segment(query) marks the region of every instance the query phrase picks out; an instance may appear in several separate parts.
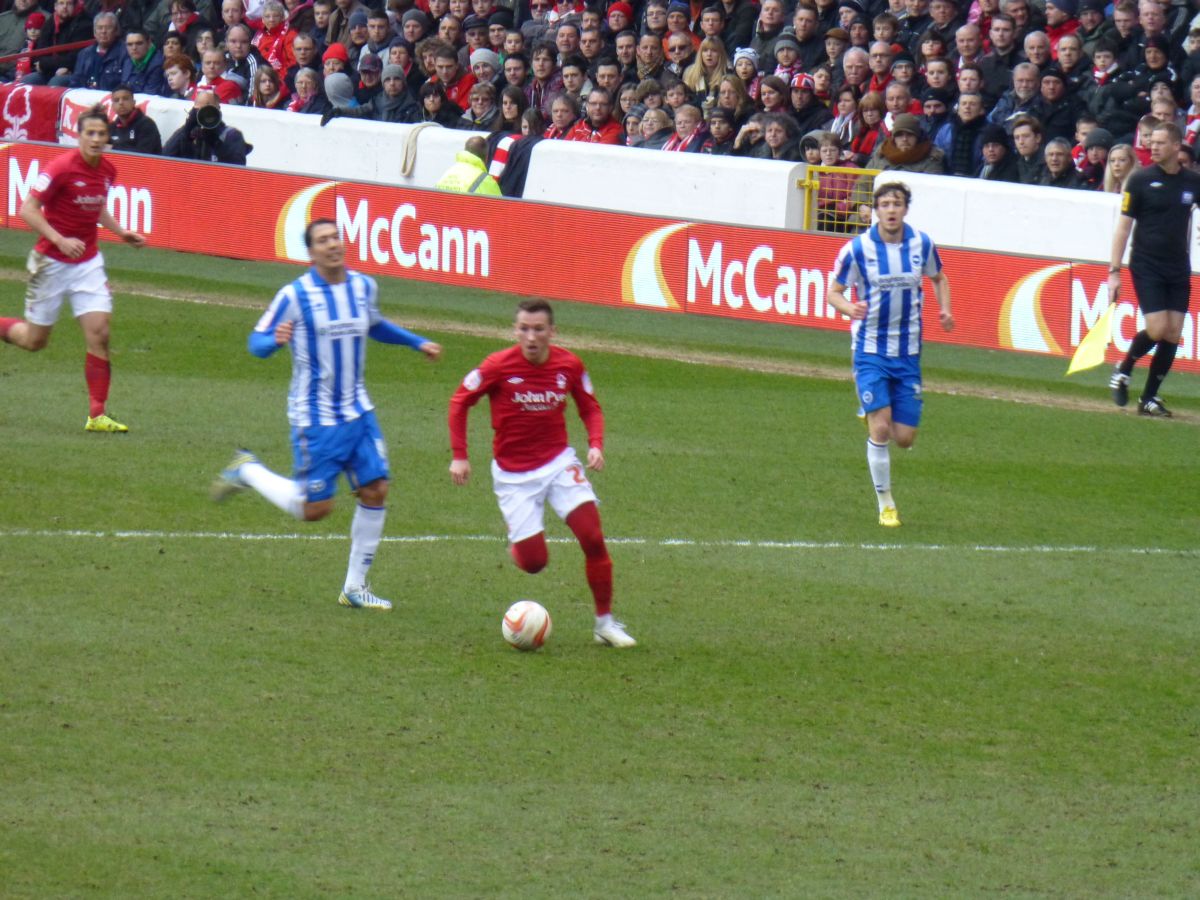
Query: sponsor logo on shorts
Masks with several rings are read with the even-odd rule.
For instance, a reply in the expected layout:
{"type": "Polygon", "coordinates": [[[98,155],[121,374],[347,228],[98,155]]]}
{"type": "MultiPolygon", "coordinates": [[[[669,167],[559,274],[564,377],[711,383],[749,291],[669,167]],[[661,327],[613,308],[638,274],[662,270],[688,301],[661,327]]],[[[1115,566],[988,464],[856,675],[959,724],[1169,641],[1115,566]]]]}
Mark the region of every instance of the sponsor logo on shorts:
{"type": "Polygon", "coordinates": [[[326,486],[326,482],[323,480],[317,479],[319,480],[313,480],[308,482],[307,489],[309,494],[314,494],[322,492],[326,486]]]}

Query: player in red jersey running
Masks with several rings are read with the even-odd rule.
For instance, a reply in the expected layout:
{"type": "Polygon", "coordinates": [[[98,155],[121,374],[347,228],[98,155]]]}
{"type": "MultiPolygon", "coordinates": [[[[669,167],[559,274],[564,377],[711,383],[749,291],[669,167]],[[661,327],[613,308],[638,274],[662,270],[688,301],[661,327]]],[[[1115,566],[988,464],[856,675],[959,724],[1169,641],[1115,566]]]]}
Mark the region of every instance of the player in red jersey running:
{"type": "Polygon", "coordinates": [[[453,458],[449,470],[454,484],[465,485],[472,473],[467,451],[467,421],[470,408],[486,395],[489,399],[494,433],[492,470],[494,489],[507,526],[512,558],[522,570],[533,574],[546,567],[548,554],[544,533],[544,507],[547,501],[577,537],[585,556],[586,578],[593,595],[596,618],[594,633],[596,642],[614,647],[635,647],[636,642],[612,616],[612,564],[605,545],[595,494],[575,451],[569,446],[564,410],[568,396],[573,398],[588,435],[587,469],[603,470],[603,414],[582,361],[574,354],[551,343],[556,334],[551,306],[543,300],[525,300],[518,305],[515,323],[516,346],[490,355],[477,368],[468,373],[450,401],[449,424],[453,458]]]}
{"type": "Polygon", "coordinates": [[[84,334],[86,346],[85,375],[91,405],[85,431],[121,434],[129,429],[106,415],[105,407],[110,383],[109,338],[112,303],[103,261],[97,245],[97,224],[101,224],[127,243],[139,248],[145,244],[145,237],[122,227],[107,209],[107,196],[117,171],[103,155],[110,136],[107,116],[99,106],[79,116],[79,152],[65,154],[52,161],[40,174],[20,210],[20,217],[40,236],[28,259],[29,281],[26,296],[25,319],[0,318],[0,340],[34,353],[46,347],[64,301],[68,299],[84,334]]]}

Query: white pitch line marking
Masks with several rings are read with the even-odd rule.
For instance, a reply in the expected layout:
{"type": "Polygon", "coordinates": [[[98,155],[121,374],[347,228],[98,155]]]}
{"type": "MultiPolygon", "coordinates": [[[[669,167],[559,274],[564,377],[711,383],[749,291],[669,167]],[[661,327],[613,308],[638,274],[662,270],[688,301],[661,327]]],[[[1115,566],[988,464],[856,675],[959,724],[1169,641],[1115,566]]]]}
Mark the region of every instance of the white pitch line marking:
{"type": "MultiPolygon", "coordinates": [[[[960,551],[994,554],[1070,554],[1173,555],[1187,557],[1200,557],[1200,548],[1124,547],[1103,547],[1084,545],[1054,545],[920,544],[797,540],[793,541],[737,539],[709,540],[678,538],[653,539],[649,538],[615,537],[606,540],[613,545],[642,545],[666,547],[774,549],[787,550],[845,550],[925,552],[960,551]]],[[[192,540],[332,542],[346,542],[349,536],[327,534],[128,530],[100,531],[96,530],[0,529],[0,538],[12,538],[156,540],[192,540]]],[[[473,534],[469,535],[414,535],[384,536],[383,543],[409,544],[459,542],[504,543],[502,536],[473,534]]],[[[550,537],[548,543],[574,544],[574,538],[550,537]]]]}

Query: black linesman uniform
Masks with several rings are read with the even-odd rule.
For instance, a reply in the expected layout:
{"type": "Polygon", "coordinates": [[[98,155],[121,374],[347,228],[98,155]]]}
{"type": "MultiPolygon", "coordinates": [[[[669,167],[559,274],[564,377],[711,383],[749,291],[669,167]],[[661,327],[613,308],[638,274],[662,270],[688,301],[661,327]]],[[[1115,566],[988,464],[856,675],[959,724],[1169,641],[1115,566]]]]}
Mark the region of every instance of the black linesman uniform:
{"type": "MultiPolygon", "coordinates": [[[[1192,212],[1200,198],[1200,175],[1184,168],[1171,175],[1157,165],[1151,165],[1130,175],[1122,199],[1121,213],[1135,221],[1129,267],[1139,306],[1144,314],[1166,312],[1187,313],[1190,296],[1190,227],[1192,212]]],[[[1169,418],[1171,414],[1156,393],[1170,370],[1179,344],[1165,340],[1156,341],[1143,329],[1134,338],[1127,353],[1110,380],[1114,401],[1119,406],[1126,405],[1129,377],[1137,360],[1156,348],[1138,407],[1138,414],[1169,418]]]]}
{"type": "Polygon", "coordinates": [[[1186,169],[1170,175],[1157,165],[1152,165],[1131,174],[1122,197],[1121,213],[1135,220],[1130,257],[1130,270],[1139,305],[1144,314],[1167,310],[1186,312],[1189,304],[1191,268],[1190,261],[1190,224],[1193,207],[1200,202],[1200,174],[1186,169]]]}

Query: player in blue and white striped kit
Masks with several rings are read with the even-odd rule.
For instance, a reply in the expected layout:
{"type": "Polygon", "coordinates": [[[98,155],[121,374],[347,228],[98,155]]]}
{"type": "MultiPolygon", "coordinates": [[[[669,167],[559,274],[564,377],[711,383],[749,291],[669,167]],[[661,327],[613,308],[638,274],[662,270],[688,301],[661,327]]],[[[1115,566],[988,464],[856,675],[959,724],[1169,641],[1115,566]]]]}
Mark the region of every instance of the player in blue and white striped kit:
{"type": "Polygon", "coordinates": [[[921,319],[924,276],[929,276],[940,311],[940,325],[948,332],[955,326],[950,309],[950,286],[930,236],[904,223],[912,193],[904,183],[890,182],[877,187],[873,200],[878,223],[846,244],[839,252],[827,294],[827,302],[852,319],[853,372],[861,406],[866,413],[868,429],[867,458],[878,501],[880,526],[896,527],[901,524],[891,489],[889,442],[906,449],[914,443],[922,409],[920,357],[922,345],[921,319]],[[857,302],[847,300],[846,291],[854,286],[857,302]]]}
{"type": "Polygon", "coordinates": [[[374,280],[344,267],[344,246],[335,222],[318,219],[307,226],[304,237],[314,266],[298,279],[281,289],[249,337],[249,350],[263,359],[289,344],[294,362],[287,406],[294,454],[294,478],[270,472],[250,451],[240,449],[213,484],[213,497],[218,501],[249,487],[295,518],[313,522],[331,513],[338,475],[345,474],[359,501],[352,521],[350,559],[339,603],[347,607],[390,610],[392,604],[369,591],[366,578],[383,533],[389,477],[386,447],[363,381],[367,339],[414,348],[435,361],[441,354],[440,345],[397,326],[382,317],[377,306],[377,286],[374,280]]]}

